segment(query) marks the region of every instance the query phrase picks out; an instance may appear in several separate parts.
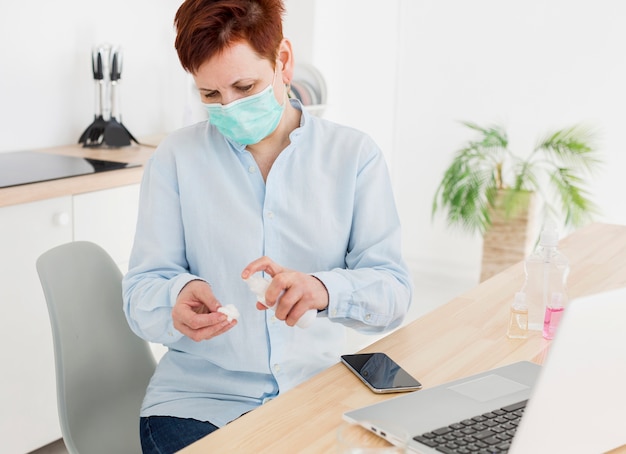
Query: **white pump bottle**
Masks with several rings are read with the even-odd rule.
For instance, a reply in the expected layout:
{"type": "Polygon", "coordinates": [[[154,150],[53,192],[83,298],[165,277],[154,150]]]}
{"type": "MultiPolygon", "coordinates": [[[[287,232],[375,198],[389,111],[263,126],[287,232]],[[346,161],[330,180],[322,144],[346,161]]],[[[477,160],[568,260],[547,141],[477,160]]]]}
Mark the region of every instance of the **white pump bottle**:
{"type": "MultiPolygon", "coordinates": [[[[267,306],[265,299],[265,293],[271,282],[272,281],[263,278],[257,275],[254,275],[245,280],[251,290],[257,297],[258,301],[269,309],[273,310],[276,308],[267,306]]],[[[308,328],[314,322],[317,317],[317,312],[314,308],[304,313],[297,322],[296,325],[300,328],[308,328]]]]}

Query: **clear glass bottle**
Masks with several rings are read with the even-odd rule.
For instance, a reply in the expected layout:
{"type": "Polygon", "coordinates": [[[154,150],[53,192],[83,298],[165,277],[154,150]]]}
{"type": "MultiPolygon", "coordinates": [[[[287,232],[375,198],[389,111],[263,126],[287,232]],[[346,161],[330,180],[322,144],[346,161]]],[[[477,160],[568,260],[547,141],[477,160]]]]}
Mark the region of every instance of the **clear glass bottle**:
{"type": "Polygon", "coordinates": [[[526,301],[528,305],[528,330],[542,331],[546,312],[553,294],[560,294],[562,307],[566,306],[567,300],[567,293],[566,289],[569,270],[569,260],[557,249],[558,241],[558,234],[553,224],[545,226],[541,233],[539,245],[533,253],[524,262],[525,276],[525,282],[522,290],[526,295],[526,301]]]}
{"type": "Polygon", "coordinates": [[[522,339],[527,337],[528,331],[528,307],[526,301],[526,295],[522,292],[517,292],[511,305],[509,323],[507,331],[507,337],[514,339],[522,339]]]}

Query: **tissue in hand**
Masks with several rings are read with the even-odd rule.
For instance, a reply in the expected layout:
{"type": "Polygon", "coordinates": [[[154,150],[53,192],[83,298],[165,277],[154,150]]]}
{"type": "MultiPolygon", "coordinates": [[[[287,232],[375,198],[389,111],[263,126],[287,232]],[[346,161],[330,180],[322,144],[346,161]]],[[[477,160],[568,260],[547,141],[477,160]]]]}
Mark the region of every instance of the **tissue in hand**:
{"type": "MultiPolygon", "coordinates": [[[[267,306],[265,299],[265,293],[271,281],[263,278],[257,275],[254,275],[244,280],[248,285],[251,291],[257,296],[257,300],[266,307],[272,310],[276,308],[267,306]]],[[[297,322],[296,325],[301,328],[308,328],[314,321],[317,317],[317,312],[314,308],[304,313],[297,322]]]]}
{"type": "Polygon", "coordinates": [[[228,304],[224,306],[223,306],[218,309],[218,312],[225,314],[227,317],[227,321],[230,322],[234,319],[237,320],[240,316],[240,314],[237,308],[232,304],[228,304]]]}

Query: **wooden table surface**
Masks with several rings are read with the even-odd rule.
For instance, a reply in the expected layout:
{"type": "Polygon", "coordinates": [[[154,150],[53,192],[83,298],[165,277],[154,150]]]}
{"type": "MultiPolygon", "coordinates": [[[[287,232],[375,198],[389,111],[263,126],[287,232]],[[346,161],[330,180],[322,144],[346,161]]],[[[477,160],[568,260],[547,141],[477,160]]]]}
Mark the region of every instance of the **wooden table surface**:
{"type": "MultiPolygon", "coordinates": [[[[520,262],[422,317],[365,348],[364,352],[384,351],[421,381],[425,388],[520,360],[530,360],[542,365],[551,342],[543,339],[540,332],[531,332],[527,339],[515,340],[506,337],[510,303],[524,281],[523,263],[520,262]]],[[[371,393],[344,365],[338,363],[291,390],[182,450],[183,454],[197,454],[210,452],[229,453],[321,453],[336,452],[336,430],[342,423],[342,413],[386,399],[391,396],[371,393]]],[[[626,225],[592,224],[575,232],[560,242],[560,248],[569,259],[571,268],[568,285],[570,299],[626,286],[626,225]]],[[[412,304],[421,304],[417,293],[412,304]]]]}

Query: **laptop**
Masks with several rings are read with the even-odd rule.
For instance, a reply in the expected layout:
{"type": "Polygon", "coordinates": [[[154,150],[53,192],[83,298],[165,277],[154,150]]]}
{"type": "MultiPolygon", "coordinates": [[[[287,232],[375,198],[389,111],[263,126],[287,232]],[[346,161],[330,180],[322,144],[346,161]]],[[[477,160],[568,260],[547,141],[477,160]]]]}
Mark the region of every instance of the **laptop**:
{"type": "Polygon", "coordinates": [[[511,364],[437,386],[397,397],[372,405],[344,413],[344,420],[359,424],[394,444],[399,444],[403,433],[409,434],[408,450],[420,453],[463,453],[469,450],[468,444],[492,452],[507,452],[515,454],[564,452],[571,453],[602,453],[626,444],[626,418],[623,411],[626,406],[626,287],[618,290],[572,300],[567,307],[543,367],[524,361],[511,364]],[[500,421],[498,428],[492,430],[494,421],[500,421]],[[461,435],[467,435],[461,442],[456,442],[461,435]]]}

